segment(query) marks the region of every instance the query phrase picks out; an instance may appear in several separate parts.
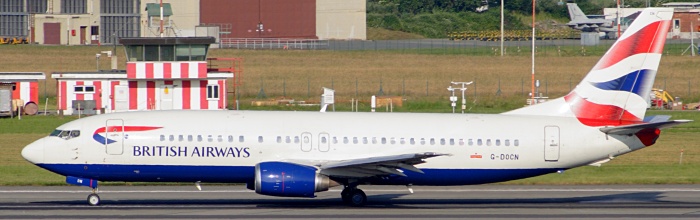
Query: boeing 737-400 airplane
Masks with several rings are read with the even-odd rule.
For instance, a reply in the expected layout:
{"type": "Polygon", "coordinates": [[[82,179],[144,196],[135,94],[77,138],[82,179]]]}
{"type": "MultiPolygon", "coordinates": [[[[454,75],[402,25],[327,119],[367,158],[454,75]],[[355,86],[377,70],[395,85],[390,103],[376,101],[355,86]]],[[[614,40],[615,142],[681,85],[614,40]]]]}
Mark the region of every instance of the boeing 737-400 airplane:
{"type": "Polygon", "coordinates": [[[430,185],[437,186],[483,184],[526,178],[561,171],[585,165],[599,165],[613,158],[654,144],[660,134],[660,129],[684,123],[689,120],[668,121],[668,117],[645,117],[648,97],[656,75],[673,12],[673,8],[650,8],[645,10],[593,68],[578,86],[566,96],[545,103],[529,106],[500,114],[363,113],[316,112],[212,111],[150,111],[103,114],[72,121],[57,128],[53,133],[30,144],[22,150],[22,156],[33,164],[66,177],[67,183],[90,187],[94,190],[87,200],[91,206],[101,203],[97,191],[98,181],[246,183],[248,188],[262,195],[293,197],[314,197],[316,192],[325,191],[334,186],[344,186],[340,196],[345,203],[358,206],[366,203],[367,197],[358,186],[365,184],[388,185],[430,185]]]}

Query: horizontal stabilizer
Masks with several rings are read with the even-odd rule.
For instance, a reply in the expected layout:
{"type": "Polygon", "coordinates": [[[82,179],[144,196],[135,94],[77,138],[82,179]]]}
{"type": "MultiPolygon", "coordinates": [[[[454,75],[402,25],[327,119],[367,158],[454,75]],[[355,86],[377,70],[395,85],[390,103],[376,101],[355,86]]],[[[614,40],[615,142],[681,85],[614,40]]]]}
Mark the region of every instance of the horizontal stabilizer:
{"type": "Polygon", "coordinates": [[[606,127],[600,128],[600,132],[601,131],[607,134],[626,135],[631,135],[636,133],[644,129],[649,128],[653,128],[662,129],[671,127],[685,123],[691,122],[693,120],[673,120],[671,121],[666,121],[647,123],[630,125],[610,127],[606,127]]]}

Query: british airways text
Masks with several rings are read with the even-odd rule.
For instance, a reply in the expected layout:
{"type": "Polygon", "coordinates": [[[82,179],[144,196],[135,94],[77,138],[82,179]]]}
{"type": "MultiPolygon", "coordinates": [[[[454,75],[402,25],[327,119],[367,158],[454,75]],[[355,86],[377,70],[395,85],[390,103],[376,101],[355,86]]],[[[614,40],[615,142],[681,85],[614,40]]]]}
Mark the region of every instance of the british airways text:
{"type": "Polygon", "coordinates": [[[133,156],[146,157],[217,157],[247,158],[250,157],[249,148],[247,147],[204,147],[170,146],[133,146],[133,156]]]}

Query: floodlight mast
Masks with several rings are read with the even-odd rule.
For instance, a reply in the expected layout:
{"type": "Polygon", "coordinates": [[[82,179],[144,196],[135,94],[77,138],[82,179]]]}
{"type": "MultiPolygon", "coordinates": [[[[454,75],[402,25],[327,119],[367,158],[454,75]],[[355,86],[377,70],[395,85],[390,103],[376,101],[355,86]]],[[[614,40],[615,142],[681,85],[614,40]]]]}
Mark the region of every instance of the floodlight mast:
{"type": "MultiPolygon", "coordinates": [[[[464,114],[466,109],[466,102],[465,93],[467,89],[467,87],[466,86],[471,84],[474,82],[472,81],[468,82],[451,82],[452,85],[461,85],[461,88],[458,89],[461,90],[462,100],[462,107],[461,105],[462,114],[464,114]]],[[[453,106],[453,114],[454,112],[454,104],[453,106]]],[[[453,95],[454,97],[454,93],[453,91],[453,95]]],[[[450,87],[451,89],[451,86],[450,87]]]]}

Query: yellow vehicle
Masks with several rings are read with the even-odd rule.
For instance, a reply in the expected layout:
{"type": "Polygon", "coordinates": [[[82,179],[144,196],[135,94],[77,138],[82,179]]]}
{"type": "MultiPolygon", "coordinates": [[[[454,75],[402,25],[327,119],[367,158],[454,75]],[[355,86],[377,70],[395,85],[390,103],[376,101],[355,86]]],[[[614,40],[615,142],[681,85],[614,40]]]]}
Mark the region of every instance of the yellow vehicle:
{"type": "Polygon", "coordinates": [[[654,107],[662,109],[672,109],[675,102],[675,98],[666,91],[665,91],[661,89],[653,88],[651,93],[650,94],[651,106],[654,107]]]}

